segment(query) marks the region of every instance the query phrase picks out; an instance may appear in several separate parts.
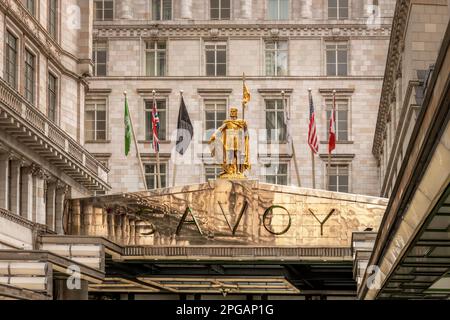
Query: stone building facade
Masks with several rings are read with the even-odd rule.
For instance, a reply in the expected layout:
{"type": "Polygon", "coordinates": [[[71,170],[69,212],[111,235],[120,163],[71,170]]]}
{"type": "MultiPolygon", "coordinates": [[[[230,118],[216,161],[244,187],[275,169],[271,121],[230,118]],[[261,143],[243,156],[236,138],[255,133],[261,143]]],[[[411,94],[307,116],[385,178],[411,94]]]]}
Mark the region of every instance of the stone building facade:
{"type": "Polygon", "coordinates": [[[36,228],[59,234],[63,233],[64,202],[69,198],[92,195],[95,191],[110,190],[107,180],[108,170],[83,147],[81,115],[84,109],[85,93],[88,83],[85,77],[92,72],[92,4],[85,1],[0,1],[0,37],[2,44],[0,48],[0,114],[0,249],[32,249],[34,245],[32,234],[36,228]]]}
{"type": "Polygon", "coordinates": [[[331,107],[332,91],[337,89],[338,121],[338,146],[332,157],[330,188],[338,191],[372,195],[381,193],[376,160],[371,152],[390,32],[391,18],[396,1],[297,1],[281,0],[253,1],[249,0],[215,1],[96,1],[93,37],[95,76],[89,79],[86,107],[90,117],[88,130],[80,133],[88,148],[111,168],[110,181],[113,192],[139,191],[145,187],[134,145],[128,158],[124,154],[123,121],[124,91],[128,92],[128,100],[147,181],[151,189],[155,184],[155,154],[152,148],[148,119],[153,97],[152,90],[156,90],[162,125],[160,158],[164,186],[203,183],[220,172],[205,141],[226,115],[231,105],[240,107],[242,96],[242,76],[244,72],[252,98],[245,116],[249,123],[251,138],[252,170],[248,177],[264,182],[293,185],[313,187],[311,154],[307,141],[309,114],[308,88],[312,89],[320,147],[319,154],[315,156],[316,188],[327,189],[327,110],[331,107]],[[181,89],[194,127],[194,140],[184,158],[175,154],[174,148],[181,89]],[[286,107],[295,148],[300,180],[297,177],[292,151],[286,142],[281,91],[286,93],[286,107]]]}

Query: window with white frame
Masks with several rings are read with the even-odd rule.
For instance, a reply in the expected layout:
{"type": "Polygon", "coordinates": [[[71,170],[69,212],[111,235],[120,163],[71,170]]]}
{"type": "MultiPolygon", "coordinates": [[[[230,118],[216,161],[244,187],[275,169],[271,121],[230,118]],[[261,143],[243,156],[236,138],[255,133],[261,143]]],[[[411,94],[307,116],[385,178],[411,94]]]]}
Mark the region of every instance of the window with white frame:
{"type": "Polygon", "coordinates": [[[279,99],[266,99],[265,102],[266,124],[267,138],[267,142],[286,142],[287,136],[287,132],[284,111],[283,100],[279,99]]]}
{"type": "Polygon", "coordinates": [[[218,165],[205,165],[205,181],[214,180],[218,179],[223,170],[222,171],[222,167],[218,165]]]}
{"type": "Polygon", "coordinates": [[[58,0],[48,0],[48,31],[50,35],[53,39],[56,39],[58,30],[57,26],[58,20],[58,0]]]}
{"type": "Polygon", "coordinates": [[[279,185],[288,185],[289,176],[288,171],[288,164],[286,163],[268,163],[263,165],[263,180],[267,183],[279,185]]]}
{"type": "MultiPolygon", "coordinates": [[[[161,142],[167,140],[167,103],[165,99],[157,99],[156,102],[158,111],[159,119],[159,125],[158,138],[161,142]]],[[[153,142],[152,119],[153,100],[145,100],[145,137],[146,141],[153,142]]]]}
{"type": "MultiPolygon", "coordinates": [[[[349,101],[346,99],[336,99],[335,125],[336,135],[337,141],[349,141],[349,101]]],[[[331,117],[331,113],[333,108],[333,100],[331,99],[326,101],[326,108],[327,106],[326,114],[327,118],[326,135],[326,140],[328,140],[329,126],[330,121],[331,117]]]]}
{"type": "Polygon", "coordinates": [[[105,141],[107,137],[107,114],[106,99],[87,99],[85,109],[85,140],[90,142],[97,141],[105,141]]]}
{"type": "Polygon", "coordinates": [[[58,78],[53,74],[49,72],[48,75],[48,87],[47,102],[48,106],[47,109],[47,113],[48,117],[51,121],[56,123],[57,119],[57,114],[58,92],[58,78]]]}
{"type": "Polygon", "coordinates": [[[225,99],[220,99],[216,100],[212,99],[209,99],[204,101],[205,109],[205,140],[208,141],[217,129],[222,125],[224,120],[226,120],[227,100],[225,99]]]}
{"type": "Polygon", "coordinates": [[[328,18],[331,19],[337,19],[339,20],[348,19],[349,15],[349,1],[347,0],[328,0],[328,18]]]}
{"type": "Polygon", "coordinates": [[[271,20],[288,20],[289,18],[289,0],[268,0],[268,18],[271,20]]]}
{"type": "Polygon", "coordinates": [[[25,96],[26,100],[32,104],[36,103],[35,102],[36,75],[36,59],[33,53],[26,49],[25,52],[24,78],[25,82],[25,96]]]}
{"type": "Polygon", "coordinates": [[[340,192],[348,193],[350,189],[350,171],[349,164],[332,164],[329,168],[327,164],[328,176],[328,187],[329,191],[340,192]]]}
{"type": "Polygon", "coordinates": [[[231,0],[210,0],[210,14],[211,20],[230,20],[231,6],[231,0]]]}
{"type": "Polygon", "coordinates": [[[265,54],[266,76],[283,76],[287,75],[288,63],[288,45],[287,41],[265,41],[265,54]]]}
{"type": "Polygon", "coordinates": [[[206,76],[225,76],[227,67],[227,44],[222,42],[215,43],[205,43],[206,67],[206,76]]]}
{"type": "Polygon", "coordinates": [[[94,1],[95,11],[95,19],[98,21],[112,21],[114,18],[114,1],[112,0],[96,0],[94,1]]]}
{"type": "Polygon", "coordinates": [[[152,16],[153,20],[171,20],[172,18],[172,0],[152,0],[152,16]]]}
{"type": "Polygon", "coordinates": [[[7,31],[6,38],[6,42],[5,65],[5,78],[6,82],[14,88],[17,88],[17,72],[18,66],[17,62],[18,50],[18,39],[11,33],[7,31]]]}
{"type": "MultiPolygon", "coordinates": [[[[149,164],[145,164],[145,174],[147,185],[148,190],[152,190],[157,189],[158,183],[157,164],[155,163],[147,163],[149,164]]],[[[166,188],[167,186],[167,163],[160,163],[161,188],[166,188]]]]}
{"type": "Polygon", "coordinates": [[[146,44],[145,55],[146,53],[146,76],[165,76],[166,64],[166,41],[148,41],[146,44]]]}
{"type": "Polygon", "coordinates": [[[108,45],[106,41],[95,41],[93,45],[93,53],[94,71],[94,75],[97,76],[107,76],[107,61],[108,49],[108,45]]]}
{"type": "Polygon", "coordinates": [[[326,51],[327,73],[328,76],[347,76],[348,72],[348,45],[345,41],[340,43],[330,43],[326,44],[326,51]]]}

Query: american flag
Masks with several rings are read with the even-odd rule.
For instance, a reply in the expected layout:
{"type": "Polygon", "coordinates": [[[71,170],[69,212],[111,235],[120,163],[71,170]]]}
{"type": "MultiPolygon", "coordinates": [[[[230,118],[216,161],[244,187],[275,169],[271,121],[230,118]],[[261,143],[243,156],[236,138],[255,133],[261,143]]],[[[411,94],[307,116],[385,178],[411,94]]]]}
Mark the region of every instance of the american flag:
{"type": "Polygon", "coordinates": [[[335,128],[336,124],[336,94],[337,93],[333,92],[333,103],[330,120],[329,131],[329,142],[328,149],[330,155],[334,149],[335,151],[336,145],[336,132],[335,128]]]}
{"type": "Polygon", "coordinates": [[[153,149],[157,152],[159,152],[159,142],[158,133],[160,125],[160,121],[158,112],[157,108],[157,104],[156,99],[153,99],[152,118],[152,122],[153,142],[153,149]]]}
{"type": "Polygon", "coordinates": [[[311,149],[314,154],[317,154],[319,150],[319,144],[317,134],[315,119],[315,114],[313,100],[312,95],[310,90],[309,94],[310,112],[309,130],[308,135],[308,143],[311,149]]]}

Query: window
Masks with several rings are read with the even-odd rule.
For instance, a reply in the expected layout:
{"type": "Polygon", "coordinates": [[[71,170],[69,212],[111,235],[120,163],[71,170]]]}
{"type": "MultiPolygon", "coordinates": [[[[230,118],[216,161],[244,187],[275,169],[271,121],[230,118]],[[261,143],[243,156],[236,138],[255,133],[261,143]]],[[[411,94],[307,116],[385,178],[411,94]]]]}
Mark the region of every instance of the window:
{"type": "Polygon", "coordinates": [[[57,118],[57,83],[58,79],[51,73],[49,73],[48,76],[48,117],[52,122],[56,122],[57,118]]]}
{"type": "Polygon", "coordinates": [[[264,173],[263,173],[265,180],[266,183],[281,185],[288,185],[288,164],[286,163],[271,163],[267,164],[264,164],[264,173]]]}
{"type": "Polygon", "coordinates": [[[57,14],[58,6],[58,0],[49,0],[48,5],[48,31],[51,37],[55,39],[57,38],[57,22],[58,18],[57,14]]]}
{"type": "Polygon", "coordinates": [[[286,133],[287,133],[283,105],[283,100],[266,100],[266,119],[267,141],[270,142],[285,142],[287,138],[286,133]]]}
{"type": "Polygon", "coordinates": [[[289,17],[289,0],[268,0],[268,18],[271,20],[287,20],[289,17]]]}
{"type": "Polygon", "coordinates": [[[205,123],[206,135],[205,140],[209,140],[216,130],[222,125],[224,120],[226,120],[226,112],[227,100],[205,100],[205,123]]]}
{"type": "Polygon", "coordinates": [[[97,76],[106,76],[107,74],[107,56],[108,46],[106,42],[94,42],[93,60],[94,62],[94,75],[97,76]]]}
{"type": "Polygon", "coordinates": [[[331,167],[327,169],[329,170],[328,177],[329,181],[328,182],[328,189],[331,191],[349,193],[349,164],[331,164],[331,167]]]}
{"type": "MultiPolygon", "coordinates": [[[[158,135],[159,141],[164,141],[168,138],[166,137],[167,127],[167,105],[166,100],[156,100],[157,105],[158,113],[160,121],[160,125],[158,135]]],[[[148,99],[145,103],[145,137],[146,141],[153,142],[152,121],[152,115],[153,101],[148,99]]]]}
{"type": "Polygon", "coordinates": [[[23,0],[23,2],[28,11],[34,16],[36,16],[36,1],[34,0],[23,0]]]}
{"type": "Polygon", "coordinates": [[[152,41],[146,43],[146,76],[165,76],[166,60],[166,43],[159,41],[152,41]]]}
{"type": "Polygon", "coordinates": [[[282,76],[287,75],[288,53],[288,45],[286,41],[267,41],[265,44],[266,76],[282,76]]]}
{"type": "Polygon", "coordinates": [[[5,79],[12,87],[17,88],[17,54],[18,40],[14,35],[7,31],[6,40],[6,58],[5,63],[6,61],[5,72],[5,79]]]}
{"type": "Polygon", "coordinates": [[[210,0],[210,10],[211,20],[229,20],[230,18],[231,6],[231,0],[210,0]]]}
{"type": "MultiPolygon", "coordinates": [[[[336,131],[337,141],[349,141],[349,119],[348,100],[336,100],[336,114],[335,112],[336,120],[335,118],[336,124],[336,131]]],[[[327,112],[326,110],[327,116],[327,127],[326,140],[328,140],[328,132],[331,115],[333,104],[332,100],[327,100],[327,112]]]]}
{"type": "Polygon", "coordinates": [[[25,97],[27,101],[33,104],[35,103],[35,68],[36,70],[35,63],[35,56],[27,50],[25,50],[25,97]]]}
{"type": "Polygon", "coordinates": [[[205,178],[207,183],[210,180],[216,180],[222,172],[223,171],[221,167],[222,166],[214,165],[205,165],[205,178]]]}
{"type": "Polygon", "coordinates": [[[85,141],[105,141],[107,136],[106,131],[107,126],[106,113],[106,99],[101,99],[97,100],[87,100],[85,110],[85,141]]]}
{"type": "Polygon", "coordinates": [[[225,43],[210,43],[205,45],[206,55],[206,76],[226,76],[226,60],[227,52],[226,54],[227,46],[225,43]]]}
{"type": "MultiPolygon", "coordinates": [[[[145,175],[147,184],[147,188],[150,190],[156,189],[157,187],[158,182],[157,169],[157,165],[155,164],[146,164],[145,167],[145,175]]],[[[165,163],[161,163],[160,165],[161,187],[162,188],[166,188],[167,186],[167,164],[165,163]]]]}
{"type": "Polygon", "coordinates": [[[348,0],[328,0],[328,18],[331,19],[347,19],[349,15],[348,12],[349,7],[348,4],[348,0]]]}
{"type": "Polygon", "coordinates": [[[114,1],[112,0],[96,0],[95,3],[95,19],[98,21],[112,21],[114,18],[114,1]]]}
{"type": "Polygon", "coordinates": [[[152,8],[152,12],[153,20],[171,20],[172,18],[172,1],[170,0],[153,0],[152,8]]]}
{"type": "Polygon", "coordinates": [[[339,43],[337,44],[327,44],[326,47],[327,72],[327,76],[347,76],[348,68],[348,48],[347,43],[339,43]]]}

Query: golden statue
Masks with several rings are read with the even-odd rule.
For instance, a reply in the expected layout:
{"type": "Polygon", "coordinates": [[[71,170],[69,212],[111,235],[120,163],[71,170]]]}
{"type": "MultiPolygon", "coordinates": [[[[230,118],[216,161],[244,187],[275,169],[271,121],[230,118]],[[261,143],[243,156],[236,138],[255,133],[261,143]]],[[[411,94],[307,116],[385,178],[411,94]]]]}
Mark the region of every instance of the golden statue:
{"type": "MultiPolygon", "coordinates": [[[[244,120],[238,118],[238,110],[235,106],[230,109],[230,119],[224,121],[223,125],[213,134],[209,142],[211,144],[216,141],[217,134],[221,132],[221,140],[223,147],[223,166],[222,164],[223,171],[220,176],[221,179],[246,179],[244,172],[251,169],[249,155],[249,138],[247,122],[244,120]]],[[[211,153],[214,158],[215,156],[215,148],[213,148],[211,153]]]]}

